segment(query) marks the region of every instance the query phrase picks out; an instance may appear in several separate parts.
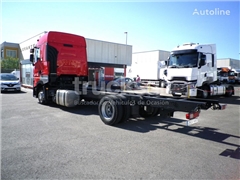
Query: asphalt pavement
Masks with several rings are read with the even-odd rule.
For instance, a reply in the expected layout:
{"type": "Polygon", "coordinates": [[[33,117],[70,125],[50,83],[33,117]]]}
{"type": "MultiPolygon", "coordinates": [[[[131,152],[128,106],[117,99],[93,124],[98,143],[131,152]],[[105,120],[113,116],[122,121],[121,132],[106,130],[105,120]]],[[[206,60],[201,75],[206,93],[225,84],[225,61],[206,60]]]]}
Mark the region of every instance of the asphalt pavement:
{"type": "MultiPolygon", "coordinates": [[[[82,105],[72,108],[68,108],[55,105],[40,105],[37,99],[32,97],[32,90],[23,88],[21,93],[0,93],[1,103],[1,125],[2,129],[1,138],[1,180],[23,179],[132,179],[209,179],[222,180],[231,179],[240,179],[240,134],[239,130],[240,94],[239,87],[235,87],[236,92],[233,97],[213,97],[223,103],[227,103],[227,109],[220,111],[211,109],[201,111],[197,124],[186,126],[185,113],[176,111],[173,118],[160,117],[140,118],[133,118],[126,122],[115,126],[109,126],[104,124],[99,117],[97,105],[82,105]]],[[[156,91],[162,94],[166,91],[162,88],[156,89],[148,87],[143,89],[149,92],[156,91]]]]}

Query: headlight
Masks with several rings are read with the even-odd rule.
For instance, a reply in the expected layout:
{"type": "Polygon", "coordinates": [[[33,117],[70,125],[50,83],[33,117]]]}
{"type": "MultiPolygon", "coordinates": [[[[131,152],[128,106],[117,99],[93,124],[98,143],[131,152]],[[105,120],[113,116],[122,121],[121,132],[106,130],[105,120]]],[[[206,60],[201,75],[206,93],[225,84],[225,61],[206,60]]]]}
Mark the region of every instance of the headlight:
{"type": "Polygon", "coordinates": [[[191,90],[192,89],[196,87],[196,83],[190,83],[192,84],[188,84],[188,86],[191,90]]]}

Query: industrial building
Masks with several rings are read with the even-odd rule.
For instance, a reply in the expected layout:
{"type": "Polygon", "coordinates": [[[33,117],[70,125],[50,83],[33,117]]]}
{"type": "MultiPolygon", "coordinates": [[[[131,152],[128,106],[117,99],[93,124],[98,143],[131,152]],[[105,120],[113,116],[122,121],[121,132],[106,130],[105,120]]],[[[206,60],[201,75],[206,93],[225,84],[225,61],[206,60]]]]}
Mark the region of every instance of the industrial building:
{"type": "Polygon", "coordinates": [[[217,59],[217,67],[219,68],[223,67],[227,67],[231,69],[240,69],[240,60],[229,58],[225,58],[221,59],[217,59]]]}
{"type": "MultiPolygon", "coordinates": [[[[86,38],[87,50],[87,58],[89,63],[89,67],[95,69],[93,68],[106,67],[111,67],[115,70],[107,69],[112,71],[114,75],[108,75],[105,77],[110,77],[109,80],[112,78],[121,76],[126,75],[126,67],[132,65],[132,58],[134,57],[134,53],[132,53],[132,46],[130,45],[108,42],[86,38]]],[[[21,63],[21,70],[22,68],[21,76],[23,84],[32,86],[32,70],[33,68],[31,63],[29,60],[30,53],[30,49],[34,47],[38,39],[46,33],[46,30],[20,43],[16,43],[4,42],[1,45],[1,59],[6,59],[4,58],[10,57],[19,58],[21,63]]],[[[217,59],[217,67],[229,67],[235,69],[240,69],[240,60],[229,58],[222,59],[217,59]]],[[[163,58],[161,60],[167,59],[166,55],[170,53],[166,51],[163,58]]],[[[142,53],[135,53],[135,57],[136,56],[142,53]]],[[[155,52],[163,52],[161,49],[155,52]]]]}
{"type": "Polygon", "coordinates": [[[20,60],[20,52],[19,45],[20,44],[16,43],[7,42],[6,41],[2,43],[1,46],[1,59],[4,59],[8,57],[19,58],[20,60]]]}
{"type": "MultiPolygon", "coordinates": [[[[89,71],[91,72],[90,80],[97,76],[99,81],[103,79],[106,81],[110,81],[117,77],[121,76],[126,75],[126,67],[132,65],[132,46],[130,45],[116,43],[97,40],[85,38],[87,47],[87,55],[89,71]]],[[[1,55],[2,59],[10,57],[20,58],[21,79],[23,86],[32,86],[33,68],[32,64],[29,60],[30,54],[30,49],[34,48],[39,38],[43,36],[47,32],[43,32],[36,35],[18,44],[16,43],[10,43],[4,42],[1,46],[2,53],[1,55]],[[12,50],[10,54],[10,50],[12,50]],[[14,53],[12,52],[14,49],[14,53]]]]}

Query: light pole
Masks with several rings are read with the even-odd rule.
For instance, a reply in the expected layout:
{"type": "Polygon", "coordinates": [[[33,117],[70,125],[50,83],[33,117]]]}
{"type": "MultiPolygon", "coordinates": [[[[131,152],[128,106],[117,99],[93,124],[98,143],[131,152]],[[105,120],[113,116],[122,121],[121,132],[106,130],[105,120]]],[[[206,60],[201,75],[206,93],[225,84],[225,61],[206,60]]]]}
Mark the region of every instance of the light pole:
{"type": "Polygon", "coordinates": [[[127,43],[127,36],[128,32],[124,32],[126,35],[126,45],[127,43]]]}

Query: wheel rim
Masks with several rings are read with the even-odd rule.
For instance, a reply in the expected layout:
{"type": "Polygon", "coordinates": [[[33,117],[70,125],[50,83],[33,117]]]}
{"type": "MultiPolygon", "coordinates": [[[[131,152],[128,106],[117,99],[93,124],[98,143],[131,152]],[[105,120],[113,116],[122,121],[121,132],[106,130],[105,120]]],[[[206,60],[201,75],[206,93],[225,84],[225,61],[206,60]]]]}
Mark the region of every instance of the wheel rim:
{"type": "Polygon", "coordinates": [[[42,103],[44,99],[44,95],[43,91],[40,91],[38,95],[38,99],[40,103],[42,103]]]}
{"type": "Polygon", "coordinates": [[[112,103],[108,101],[105,101],[102,105],[101,110],[102,116],[103,116],[105,120],[109,121],[112,120],[115,112],[115,109],[112,103]]]}

